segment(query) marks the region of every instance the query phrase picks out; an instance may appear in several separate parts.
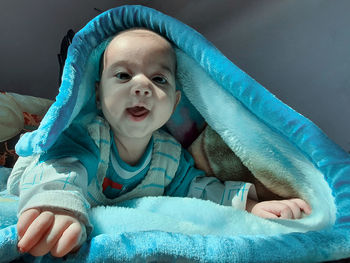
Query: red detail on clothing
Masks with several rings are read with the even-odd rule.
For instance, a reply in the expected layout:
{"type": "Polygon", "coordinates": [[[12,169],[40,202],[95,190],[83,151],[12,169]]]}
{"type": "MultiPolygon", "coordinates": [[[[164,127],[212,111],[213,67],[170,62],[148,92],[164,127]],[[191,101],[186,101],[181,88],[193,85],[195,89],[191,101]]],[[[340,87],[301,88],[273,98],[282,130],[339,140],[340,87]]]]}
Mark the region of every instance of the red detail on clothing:
{"type": "Polygon", "coordinates": [[[103,185],[102,183],[103,191],[105,191],[108,186],[109,186],[115,189],[122,190],[123,187],[124,186],[113,181],[108,178],[104,178],[103,185]]]}

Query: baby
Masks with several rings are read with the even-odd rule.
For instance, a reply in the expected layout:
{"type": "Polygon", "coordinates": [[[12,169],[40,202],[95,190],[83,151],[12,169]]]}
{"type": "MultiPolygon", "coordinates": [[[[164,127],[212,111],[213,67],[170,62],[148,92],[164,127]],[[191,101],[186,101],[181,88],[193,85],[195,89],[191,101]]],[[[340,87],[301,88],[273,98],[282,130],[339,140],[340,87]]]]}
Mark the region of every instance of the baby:
{"type": "Polygon", "coordinates": [[[174,138],[160,129],[170,118],[182,96],[175,86],[176,58],[175,53],[171,45],[166,39],[151,31],[143,29],[133,29],[121,32],[111,40],[104,52],[101,62],[101,77],[96,86],[96,98],[101,114],[87,127],[70,127],[48,153],[29,164],[20,159],[14,168],[13,175],[23,170],[20,181],[20,190],[19,217],[17,225],[19,238],[18,247],[21,252],[28,252],[36,257],[50,252],[53,256],[60,257],[78,249],[85,240],[91,229],[87,213],[90,206],[101,205],[111,205],[124,200],[144,196],[170,196],[193,197],[210,200],[225,205],[231,205],[265,218],[277,218],[296,219],[301,217],[303,212],[310,214],[311,208],[305,201],[298,199],[258,202],[251,197],[254,189],[249,183],[235,182],[222,183],[215,178],[207,177],[202,171],[195,169],[193,159],[174,138]]]}

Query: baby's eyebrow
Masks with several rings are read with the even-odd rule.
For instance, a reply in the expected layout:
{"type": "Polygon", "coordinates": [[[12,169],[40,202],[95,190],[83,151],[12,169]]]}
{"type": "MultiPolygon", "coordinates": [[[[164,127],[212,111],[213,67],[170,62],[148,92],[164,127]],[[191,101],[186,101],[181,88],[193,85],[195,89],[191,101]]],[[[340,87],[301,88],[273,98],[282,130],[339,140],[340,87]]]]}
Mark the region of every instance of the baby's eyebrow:
{"type": "Polygon", "coordinates": [[[119,66],[126,66],[130,64],[130,62],[126,60],[122,60],[118,61],[114,63],[110,66],[109,65],[109,69],[113,69],[119,66]]]}
{"type": "MultiPolygon", "coordinates": [[[[111,66],[107,67],[110,69],[108,70],[112,70],[120,66],[125,67],[130,66],[132,63],[130,61],[126,60],[120,60],[116,62],[114,62],[111,66]]],[[[171,74],[174,74],[172,69],[167,65],[162,63],[160,63],[159,66],[159,68],[165,71],[166,71],[171,74]]]]}
{"type": "Polygon", "coordinates": [[[160,64],[160,68],[166,71],[168,71],[168,73],[173,74],[173,70],[172,72],[171,68],[164,64],[160,64]]]}

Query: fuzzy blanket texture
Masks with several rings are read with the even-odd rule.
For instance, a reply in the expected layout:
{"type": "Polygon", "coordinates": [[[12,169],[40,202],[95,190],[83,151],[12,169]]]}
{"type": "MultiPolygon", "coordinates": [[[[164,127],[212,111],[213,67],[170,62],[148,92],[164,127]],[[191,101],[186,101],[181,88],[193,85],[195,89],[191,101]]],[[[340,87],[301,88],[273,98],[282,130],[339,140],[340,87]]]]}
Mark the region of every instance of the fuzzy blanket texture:
{"type": "Polygon", "coordinates": [[[130,200],[116,206],[96,207],[91,209],[90,216],[94,229],[90,238],[77,253],[68,255],[62,259],[56,259],[48,255],[38,258],[27,255],[20,255],[16,246],[17,197],[8,195],[5,189],[6,180],[11,169],[2,167],[0,173],[0,263],[18,259],[28,262],[187,262],[320,262],[350,257],[350,156],[332,141],[313,123],[284,104],[231,62],[200,34],[177,20],[152,9],[141,6],[122,6],[103,13],[91,21],[76,34],[69,49],[58,96],[43,119],[38,129],[22,136],[16,146],[17,153],[22,156],[44,153],[53,145],[60,135],[71,123],[86,124],[94,118],[96,111],[94,83],[98,76],[99,59],[110,37],[123,30],[135,27],[143,27],[154,31],[170,40],[176,48],[177,62],[177,88],[182,91],[183,99],[165,128],[185,147],[189,146],[198,166],[223,180],[248,179],[257,185],[258,194],[260,199],[299,197],[307,201],[312,207],[312,214],[297,220],[270,220],[259,218],[249,213],[202,200],[187,198],[163,197],[147,197],[130,200]]]}

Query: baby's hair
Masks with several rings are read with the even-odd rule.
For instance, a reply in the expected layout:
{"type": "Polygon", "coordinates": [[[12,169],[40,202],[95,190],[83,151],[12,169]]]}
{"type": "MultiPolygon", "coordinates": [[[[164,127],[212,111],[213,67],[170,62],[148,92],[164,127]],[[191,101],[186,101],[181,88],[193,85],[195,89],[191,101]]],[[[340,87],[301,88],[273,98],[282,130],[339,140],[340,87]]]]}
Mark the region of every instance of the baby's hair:
{"type": "Polygon", "coordinates": [[[105,49],[102,53],[99,60],[99,79],[101,79],[104,67],[104,55],[107,48],[109,44],[113,39],[122,34],[130,31],[141,30],[149,31],[158,35],[167,41],[170,45],[174,53],[175,61],[175,70],[176,68],[177,63],[176,60],[176,56],[173,43],[170,41],[165,37],[149,29],[141,27],[133,27],[119,32],[113,36],[107,45],[105,49]]]}
{"type": "Polygon", "coordinates": [[[103,64],[104,62],[104,56],[105,50],[104,50],[101,55],[99,61],[99,80],[101,80],[103,70],[104,66],[103,64]]]}

